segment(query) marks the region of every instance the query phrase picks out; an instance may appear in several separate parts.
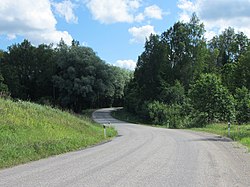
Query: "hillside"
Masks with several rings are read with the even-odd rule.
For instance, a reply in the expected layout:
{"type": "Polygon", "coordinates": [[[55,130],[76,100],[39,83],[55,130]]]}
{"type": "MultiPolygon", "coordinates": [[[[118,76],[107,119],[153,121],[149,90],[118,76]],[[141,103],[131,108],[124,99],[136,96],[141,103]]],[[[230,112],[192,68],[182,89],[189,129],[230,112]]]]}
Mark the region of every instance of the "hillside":
{"type": "MultiPolygon", "coordinates": [[[[48,106],[43,106],[36,104],[22,101],[14,102],[10,100],[5,100],[0,98],[0,168],[7,167],[50,156],[86,147],[100,142],[104,140],[102,127],[95,123],[85,116],[76,116],[67,112],[64,112],[58,109],[54,109],[48,106]]],[[[106,136],[111,137],[116,135],[116,131],[112,128],[108,128],[106,136]]]]}

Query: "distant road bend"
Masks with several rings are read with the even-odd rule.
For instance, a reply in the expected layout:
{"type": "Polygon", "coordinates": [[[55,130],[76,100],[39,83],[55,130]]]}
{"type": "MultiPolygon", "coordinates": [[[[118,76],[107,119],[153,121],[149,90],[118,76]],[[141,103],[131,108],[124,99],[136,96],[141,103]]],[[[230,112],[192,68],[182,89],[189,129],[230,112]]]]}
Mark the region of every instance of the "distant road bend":
{"type": "Polygon", "coordinates": [[[44,186],[56,186],[61,187],[66,186],[107,187],[115,186],[120,187],[173,187],[177,186],[184,187],[206,186],[217,187],[250,187],[250,154],[245,152],[243,148],[238,148],[236,143],[227,140],[218,136],[181,130],[164,129],[132,124],[113,119],[110,114],[111,109],[102,109],[95,112],[93,116],[96,121],[103,124],[109,122],[117,128],[119,136],[110,142],[93,147],[29,163],[0,171],[0,187],[17,186],[31,187],[44,186]]]}

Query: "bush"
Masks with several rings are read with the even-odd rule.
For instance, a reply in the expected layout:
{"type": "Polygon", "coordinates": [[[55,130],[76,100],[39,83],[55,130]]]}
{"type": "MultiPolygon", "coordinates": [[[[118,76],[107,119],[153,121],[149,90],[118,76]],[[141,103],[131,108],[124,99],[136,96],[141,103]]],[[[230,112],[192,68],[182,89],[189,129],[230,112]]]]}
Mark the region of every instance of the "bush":
{"type": "Polygon", "coordinates": [[[149,117],[151,121],[152,122],[159,125],[166,125],[167,123],[167,105],[164,104],[159,102],[160,101],[154,101],[152,102],[147,104],[147,109],[149,116],[149,117]]]}
{"type": "Polygon", "coordinates": [[[191,101],[191,103],[196,111],[206,114],[205,116],[207,116],[205,120],[205,122],[219,121],[224,121],[233,120],[235,116],[235,105],[234,107],[235,102],[233,97],[229,92],[227,88],[223,86],[221,80],[217,75],[213,74],[202,74],[201,76],[191,87],[189,94],[191,101]]]}
{"type": "Polygon", "coordinates": [[[245,87],[241,87],[243,88],[238,88],[237,87],[235,96],[236,104],[236,119],[238,123],[243,124],[241,123],[246,123],[250,121],[250,94],[249,90],[245,87]]]}
{"type": "Polygon", "coordinates": [[[182,106],[177,104],[169,105],[167,105],[158,101],[154,101],[149,103],[148,102],[147,108],[148,114],[151,122],[158,125],[162,125],[167,127],[170,128],[183,128],[188,122],[188,121],[187,117],[182,115],[181,110],[182,112],[182,106]]]}

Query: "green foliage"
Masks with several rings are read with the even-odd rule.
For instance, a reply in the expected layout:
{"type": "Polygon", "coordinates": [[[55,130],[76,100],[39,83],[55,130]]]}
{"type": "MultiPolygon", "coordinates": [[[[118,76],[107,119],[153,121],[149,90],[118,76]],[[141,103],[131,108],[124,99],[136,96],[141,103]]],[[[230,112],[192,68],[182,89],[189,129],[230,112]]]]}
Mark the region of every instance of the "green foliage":
{"type": "Polygon", "coordinates": [[[201,127],[213,121],[233,121],[236,117],[238,121],[248,121],[248,99],[239,100],[237,89],[245,86],[249,91],[250,87],[250,65],[249,67],[250,55],[249,40],[243,32],[235,33],[233,28],[228,28],[220,35],[214,37],[211,41],[207,42],[204,38],[204,26],[194,14],[188,23],[178,22],[160,35],[151,35],[145,44],[145,51],[139,56],[133,80],[127,86],[125,93],[125,109],[138,115],[145,120],[147,119],[152,122],[163,125],[168,125],[173,128],[184,127],[201,127]],[[233,95],[237,97],[235,102],[233,95]]]}
{"type": "Polygon", "coordinates": [[[169,128],[182,128],[189,124],[189,120],[187,116],[184,116],[182,111],[183,109],[181,105],[176,104],[168,105],[161,103],[158,101],[155,101],[148,103],[147,108],[148,114],[151,121],[154,124],[165,126],[169,128]]]}
{"type": "Polygon", "coordinates": [[[235,95],[236,105],[236,118],[237,122],[241,124],[242,123],[246,123],[250,121],[250,94],[249,90],[245,87],[241,88],[237,88],[236,91],[235,95]]]}
{"type": "Polygon", "coordinates": [[[238,67],[238,63],[228,63],[224,65],[222,69],[221,76],[223,85],[227,87],[231,93],[234,93],[236,88],[239,86],[235,83],[237,82],[236,77],[236,72],[238,67]]]}
{"type": "Polygon", "coordinates": [[[191,87],[189,95],[191,99],[192,104],[195,110],[207,114],[206,122],[210,122],[219,120],[220,121],[224,121],[233,120],[234,118],[235,113],[234,106],[234,99],[227,89],[222,85],[221,80],[219,77],[214,74],[202,74],[201,76],[191,87]]]}
{"type": "Polygon", "coordinates": [[[183,104],[183,103],[185,99],[185,89],[180,82],[180,81],[177,80],[173,86],[165,85],[167,86],[162,86],[162,90],[158,97],[160,101],[161,101],[168,104],[183,104]]]}
{"type": "Polygon", "coordinates": [[[12,97],[17,98],[28,100],[36,100],[42,97],[52,97],[53,92],[53,88],[51,79],[54,72],[54,68],[55,64],[53,62],[53,51],[51,46],[43,45],[38,46],[37,48],[31,45],[29,41],[25,40],[20,44],[14,44],[8,48],[9,51],[4,53],[1,65],[2,71],[3,76],[7,84],[12,97]]]}
{"type": "Polygon", "coordinates": [[[249,46],[249,42],[247,37],[244,33],[240,32],[241,33],[235,33],[234,29],[230,27],[229,28],[222,32],[222,34],[218,36],[215,36],[209,43],[210,48],[211,50],[215,50],[215,49],[219,50],[219,54],[217,60],[217,65],[219,66],[223,66],[223,65],[228,63],[237,62],[240,56],[246,51],[248,46],[249,46]]]}
{"type": "Polygon", "coordinates": [[[125,96],[124,101],[125,99],[124,105],[125,109],[130,112],[132,113],[136,113],[138,114],[140,104],[142,99],[141,98],[138,92],[139,89],[137,84],[135,80],[136,79],[131,79],[131,81],[126,85],[125,90],[125,96]]]}
{"type": "Polygon", "coordinates": [[[163,125],[167,125],[167,105],[164,104],[159,102],[160,101],[154,101],[152,102],[147,105],[147,109],[149,114],[150,119],[154,124],[163,125]]]}
{"type": "Polygon", "coordinates": [[[204,59],[206,51],[206,46],[204,38],[205,29],[203,24],[199,21],[198,17],[194,14],[188,23],[178,22],[176,23],[165,32],[162,35],[162,41],[168,50],[168,54],[165,54],[165,58],[170,60],[167,62],[169,63],[168,67],[172,68],[172,73],[173,75],[172,80],[165,79],[168,83],[173,84],[174,80],[179,80],[183,84],[185,88],[188,88],[190,84],[196,75],[203,71],[204,65],[204,59]]]}
{"type": "Polygon", "coordinates": [[[108,107],[113,105],[113,103],[119,105],[123,102],[124,90],[125,85],[130,78],[128,71],[120,69],[120,68],[107,65],[99,58],[91,48],[74,45],[69,47],[62,43],[57,49],[56,58],[57,66],[57,70],[56,75],[53,76],[53,80],[54,84],[57,89],[59,98],[58,99],[62,107],[70,108],[76,112],[82,111],[82,109],[98,107],[108,107]]]}
{"type": "MultiPolygon", "coordinates": [[[[85,116],[77,116],[57,109],[53,109],[47,106],[43,106],[28,102],[21,101],[15,102],[8,100],[0,99],[0,168],[7,167],[18,164],[27,162],[33,160],[35,160],[53,155],[75,150],[95,144],[104,140],[103,131],[102,127],[94,122],[89,118],[85,116]]],[[[112,128],[108,128],[107,131],[108,138],[115,136],[117,132],[112,128]]]]}
{"type": "Polygon", "coordinates": [[[8,93],[8,87],[5,83],[4,85],[4,80],[1,74],[1,71],[0,73],[0,92],[1,94],[0,95],[4,93],[8,93]]]}
{"type": "Polygon", "coordinates": [[[250,89],[250,46],[247,51],[241,56],[240,57],[238,65],[236,71],[235,76],[235,80],[237,87],[241,88],[241,87],[245,86],[249,91],[250,89]]]}

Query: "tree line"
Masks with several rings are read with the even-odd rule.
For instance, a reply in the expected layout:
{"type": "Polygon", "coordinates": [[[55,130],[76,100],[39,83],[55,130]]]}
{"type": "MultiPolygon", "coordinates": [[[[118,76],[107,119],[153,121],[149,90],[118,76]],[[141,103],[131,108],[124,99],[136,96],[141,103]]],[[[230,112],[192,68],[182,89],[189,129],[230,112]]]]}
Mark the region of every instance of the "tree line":
{"type": "Polygon", "coordinates": [[[78,41],[73,40],[71,46],[66,45],[63,40],[55,47],[51,45],[42,44],[36,47],[31,44],[28,40],[24,40],[22,43],[9,46],[7,51],[0,51],[0,92],[2,96],[7,94],[16,99],[27,100],[49,105],[57,106],[79,112],[83,109],[115,106],[119,106],[123,105],[124,87],[131,77],[131,72],[118,67],[112,66],[107,64],[97,56],[93,49],[84,46],[80,46],[78,41]]]}
{"type": "Polygon", "coordinates": [[[250,116],[250,43],[248,37],[242,32],[235,32],[233,28],[229,27],[219,35],[213,37],[209,42],[204,37],[205,32],[204,25],[194,13],[192,17],[188,23],[178,21],[166,31],[159,35],[151,35],[147,40],[144,47],[145,49],[139,57],[133,77],[126,87],[125,92],[125,109],[133,113],[150,122],[174,128],[201,126],[213,122],[219,122],[236,121],[240,124],[250,122],[250,116]]]}

